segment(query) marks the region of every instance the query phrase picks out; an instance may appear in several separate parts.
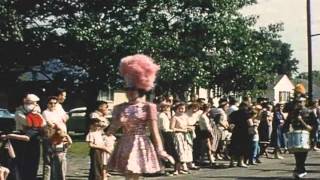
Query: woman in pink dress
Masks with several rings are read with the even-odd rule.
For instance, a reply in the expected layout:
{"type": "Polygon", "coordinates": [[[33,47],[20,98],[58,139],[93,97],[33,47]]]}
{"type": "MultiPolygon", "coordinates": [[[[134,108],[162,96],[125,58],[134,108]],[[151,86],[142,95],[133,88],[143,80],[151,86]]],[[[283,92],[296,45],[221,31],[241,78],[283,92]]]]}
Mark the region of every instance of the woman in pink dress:
{"type": "Polygon", "coordinates": [[[121,172],[126,176],[126,179],[139,179],[140,174],[149,173],[155,173],[160,171],[160,164],[159,157],[174,163],[174,159],[164,151],[159,132],[157,122],[157,112],[156,105],[145,101],[144,96],[146,92],[152,89],[156,74],[159,69],[158,65],[154,64],[152,59],[148,56],[137,54],[138,55],[129,56],[122,59],[120,65],[120,74],[124,77],[126,84],[126,94],[129,102],[115,106],[113,112],[113,119],[109,128],[108,127],[107,135],[116,133],[117,129],[122,128],[123,135],[118,142],[108,164],[109,169],[121,172]],[[147,127],[149,129],[152,139],[152,143],[148,136],[147,131],[147,127]]]}

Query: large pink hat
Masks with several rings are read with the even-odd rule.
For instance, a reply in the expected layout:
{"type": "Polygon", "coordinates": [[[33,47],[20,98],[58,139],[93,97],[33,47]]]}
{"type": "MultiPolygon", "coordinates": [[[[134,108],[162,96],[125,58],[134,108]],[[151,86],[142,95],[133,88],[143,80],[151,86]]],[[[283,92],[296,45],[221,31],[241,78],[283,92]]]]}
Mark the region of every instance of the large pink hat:
{"type": "Polygon", "coordinates": [[[141,89],[147,91],[151,90],[154,86],[154,82],[156,78],[157,73],[160,68],[160,66],[154,63],[154,61],[151,57],[141,54],[136,54],[131,56],[127,56],[122,59],[121,60],[119,68],[120,74],[122,76],[123,76],[127,86],[129,87],[133,87],[139,89],[141,89]]]}

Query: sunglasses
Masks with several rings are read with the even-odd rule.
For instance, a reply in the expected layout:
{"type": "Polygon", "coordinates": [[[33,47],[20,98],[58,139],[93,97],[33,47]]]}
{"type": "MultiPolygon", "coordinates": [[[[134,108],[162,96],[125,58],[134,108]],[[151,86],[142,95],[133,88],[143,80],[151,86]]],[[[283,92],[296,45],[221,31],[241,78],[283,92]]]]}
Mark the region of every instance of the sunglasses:
{"type": "Polygon", "coordinates": [[[53,105],[58,103],[56,102],[48,102],[48,104],[52,104],[53,105]]]}

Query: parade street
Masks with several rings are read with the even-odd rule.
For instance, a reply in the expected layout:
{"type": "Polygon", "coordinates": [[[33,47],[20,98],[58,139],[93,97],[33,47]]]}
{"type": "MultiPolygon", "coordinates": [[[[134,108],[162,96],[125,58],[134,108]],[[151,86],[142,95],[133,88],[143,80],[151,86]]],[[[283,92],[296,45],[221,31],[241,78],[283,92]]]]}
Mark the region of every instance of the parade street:
{"type": "MultiPolygon", "coordinates": [[[[223,180],[230,180],[234,179],[247,180],[265,180],[269,179],[275,180],[279,179],[280,180],[294,179],[292,176],[292,171],[294,168],[294,158],[292,154],[285,154],[283,160],[262,158],[263,162],[262,164],[251,166],[248,168],[241,168],[237,167],[231,168],[227,168],[228,162],[226,161],[218,161],[220,164],[220,168],[213,169],[207,168],[203,168],[198,171],[192,171],[192,174],[188,175],[170,176],[172,177],[165,176],[149,177],[145,177],[145,179],[155,180],[170,179],[181,179],[185,180],[198,179],[204,180],[208,179],[223,180]],[[221,167],[223,163],[227,167],[221,167]]],[[[88,159],[79,159],[79,161],[75,161],[72,157],[69,162],[69,167],[67,179],[74,180],[87,179],[87,175],[88,169],[82,166],[88,166],[88,159]]],[[[320,179],[320,152],[315,152],[313,151],[309,153],[307,160],[306,165],[308,175],[304,179],[312,180],[316,179],[320,179]]],[[[125,178],[120,176],[112,174],[114,175],[109,179],[114,180],[123,179],[125,178]]]]}

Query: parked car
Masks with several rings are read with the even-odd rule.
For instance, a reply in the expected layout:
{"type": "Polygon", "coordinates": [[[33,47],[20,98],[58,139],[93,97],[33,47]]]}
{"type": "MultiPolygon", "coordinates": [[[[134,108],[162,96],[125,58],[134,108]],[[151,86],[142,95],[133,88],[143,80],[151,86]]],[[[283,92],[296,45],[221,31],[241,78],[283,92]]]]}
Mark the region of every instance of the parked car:
{"type": "MultiPolygon", "coordinates": [[[[82,133],[86,132],[87,124],[87,119],[86,114],[87,108],[85,107],[79,107],[77,108],[72,109],[68,112],[69,116],[69,120],[67,122],[67,127],[69,132],[82,133]]],[[[111,119],[111,112],[110,108],[108,114],[107,118],[110,119],[111,119]]]]}
{"type": "Polygon", "coordinates": [[[86,112],[87,108],[85,107],[81,107],[72,109],[68,112],[69,116],[69,120],[67,122],[67,128],[69,132],[84,133],[86,130],[87,125],[86,116],[86,112]]]}
{"type": "Polygon", "coordinates": [[[14,130],[15,128],[15,121],[14,119],[15,115],[11,113],[6,109],[0,108],[0,131],[5,132],[10,132],[14,130]]]}

